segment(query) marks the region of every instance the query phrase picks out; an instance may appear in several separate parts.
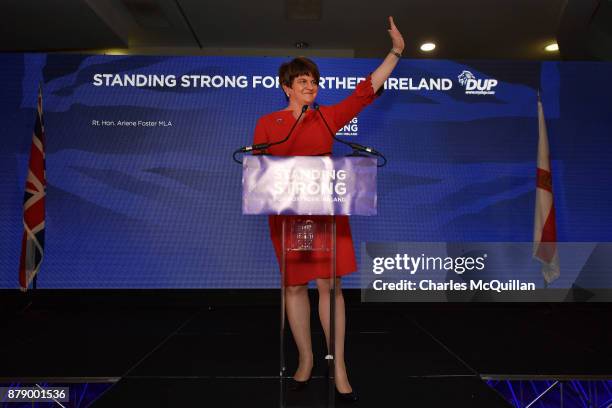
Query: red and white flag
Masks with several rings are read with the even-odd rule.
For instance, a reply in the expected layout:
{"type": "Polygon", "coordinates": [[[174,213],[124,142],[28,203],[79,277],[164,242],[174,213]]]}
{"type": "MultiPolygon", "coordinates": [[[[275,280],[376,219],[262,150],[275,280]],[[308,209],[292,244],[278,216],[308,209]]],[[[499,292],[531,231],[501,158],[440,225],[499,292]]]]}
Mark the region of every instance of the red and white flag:
{"type": "Polygon", "coordinates": [[[556,224],[555,211],[553,198],[552,181],[548,139],[542,104],[538,94],[538,113],[539,135],[537,163],[536,196],[534,230],[534,240],[533,256],[542,263],[542,272],[546,282],[550,283],[559,277],[560,273],[558,252],[557,247],[556,224]]]}
{"type": "Polygon", "coordinates": [[[39,88],[37,103],[37,111],[30,153],[27,179],[25,185],[23,215],[24,232],[22,238],[21,252],[19,270],[19,285],[21,290],[26,291],[34,278],[39,271],[44,252],[45,202],[46,187],[45,166],[45,141],[42,105],[42,89],[39,88]]]}

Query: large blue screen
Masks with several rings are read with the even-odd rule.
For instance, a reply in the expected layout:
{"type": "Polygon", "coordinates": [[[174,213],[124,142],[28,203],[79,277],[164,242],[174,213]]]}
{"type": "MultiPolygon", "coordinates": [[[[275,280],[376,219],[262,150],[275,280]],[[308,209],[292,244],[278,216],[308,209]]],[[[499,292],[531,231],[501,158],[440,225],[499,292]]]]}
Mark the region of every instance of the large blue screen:
{"type": "MultiPolygon", "coordinates": [[[[22,202],[39,83],[43,85],[48,184],[45,257],[38,282],[39,288],[277,288],[279,277],[265,217],[241,215],[241,167],[232,162],[231,153],[236,148],[250,143],[257,117],[285,107],[284,95],[274,84],[278,66],[286,59],[270,58],[103,56],[46,54],[7,54],[0,56],[0,130],[0,288],[16,288],[22,230],[22,202]]],[[[355,245],[368,241],[532,241],[533,228],[537,142],[538,135],[536,95],[540,89],[550,142],[559,241],[612,241],[612,140],[612,64],[601,63],[401,60],[384,93],[344,130],[346,138],[384,151],[390,163],[379,171],[378,217],[354,217],[351,221],[355,245]],[[482,87],[472,92],[462,83],[467,71],[482,87]]],[[[367,76],[381,61],[370,59],[316,59],[323,78],[318,100],[322,105],[336,103],[351,92],[357,78],[367,76]]],[[[345,278],[344,287],[359,287],[359,277],[355,274],[345,278]]],[[[340,145],[334,154],[347,153],[340,145]]]]}

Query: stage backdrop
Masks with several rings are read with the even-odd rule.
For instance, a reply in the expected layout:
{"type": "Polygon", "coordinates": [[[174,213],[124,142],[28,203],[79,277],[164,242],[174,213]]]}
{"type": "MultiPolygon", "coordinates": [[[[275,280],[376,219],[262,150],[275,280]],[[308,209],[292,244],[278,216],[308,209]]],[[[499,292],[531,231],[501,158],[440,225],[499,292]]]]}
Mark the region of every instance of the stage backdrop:
{"type": "MultiPolygon", "coordinates": [[[[43,85],[47,144],[47,205],[45,258],[38,282],[40,288],[256,288],[277,287],[279,279],[265,217],[241,215],[241,167],[232,162],[231,151],[250,142],[258,116],[286,107],[284,96],[276,84],[277,68],[285,59],[269,58],[101,56],[42,54],[4,54],[0,56],[0,288],[16,288],[22,227],[21,210],[38,86],[43,85]]],[[[469,62],[434,60],[401,60],[383,95],[341,131],[346,138],[384,151],[390,163],[379,171],[378,217],[356,217],[351,221],[357,253],[362,241],[532,241],[537,137],[536,91],[540,88],[550,137],[559,241],[612,241],[612,102],[612,64],[541,62],[469,62]]],[[[348,95],[357,81],[375,69],[380,59],[316,59],[322,74],[318,103],[332,105],[348,95]]],[[[356,273],[345,280],[345,287],[359,287],[359,279],[356,273]]],[[[335,155],[347,153],[343,146],[336,146],[335,155]]]]}

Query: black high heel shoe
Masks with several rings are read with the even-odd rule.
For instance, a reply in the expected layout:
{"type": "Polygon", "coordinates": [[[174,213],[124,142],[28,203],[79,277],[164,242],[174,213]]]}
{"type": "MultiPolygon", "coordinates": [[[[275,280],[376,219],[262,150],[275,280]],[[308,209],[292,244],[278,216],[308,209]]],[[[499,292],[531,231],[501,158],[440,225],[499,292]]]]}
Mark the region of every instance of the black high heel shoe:
{"type": "Polygon", "coordinates": [[[337,399],[344,402],[354,403],[358,401],[359,399],[355,392],[353,391],[349,393],[340,393],[336,387],[335,391],[337,399]]]}
{"type": "Polygon", "coordinates": [[[304,381],[298,381],[292,378],[290,382],[289,381],[288,389],[295,392],[303,390],[309,383],[311,379],[311,377],[304,381]]]}

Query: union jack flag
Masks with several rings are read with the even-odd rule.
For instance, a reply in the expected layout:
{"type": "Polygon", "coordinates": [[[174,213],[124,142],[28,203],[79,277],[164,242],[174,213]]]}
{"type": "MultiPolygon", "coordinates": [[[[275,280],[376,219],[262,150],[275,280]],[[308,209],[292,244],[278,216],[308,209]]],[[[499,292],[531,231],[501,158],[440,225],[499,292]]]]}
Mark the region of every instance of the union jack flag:
{"type": "Polygon", "coordinates": [[[21,291],[26,291],[39,271],[44,252],[45,202],[46,188],[45,165],[45,140],[42,101],[42,88],[39,87],[37,102],[37,111],[31,146],[27,179],[25,184],[23,222],[24,228],[22,239],[19,273],[19,283],[21,291]]]}

